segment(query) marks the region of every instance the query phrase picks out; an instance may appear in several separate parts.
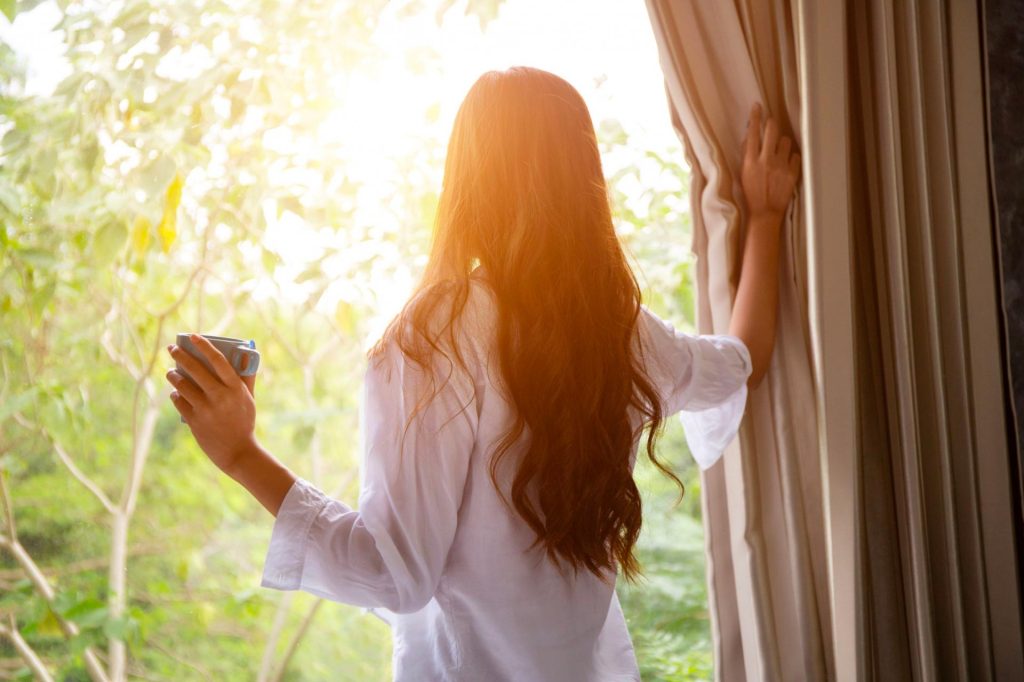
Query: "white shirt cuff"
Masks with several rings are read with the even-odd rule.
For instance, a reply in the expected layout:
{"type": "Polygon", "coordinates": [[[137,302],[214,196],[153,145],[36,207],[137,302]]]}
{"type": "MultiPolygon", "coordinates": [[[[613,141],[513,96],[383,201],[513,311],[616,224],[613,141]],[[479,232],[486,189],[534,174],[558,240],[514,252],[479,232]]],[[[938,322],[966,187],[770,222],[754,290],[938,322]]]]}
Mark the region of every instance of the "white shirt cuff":
{"type": "Polygon", "coordinates": [[[309,531],[316,517],[328,502],[328,498],[308,480],[299,476],[290,488],[282,502],[274,523],[262,573],[260,586],[281,590],[301,590],[309,531]]]}
{"type": "Polygon", "coordinates": [[[683,410],[678,413],[691,453],[701,470],[706,470],[718,461],[726,448],[736,436],[744,414],[748,391],[746,383],[742,383],[739,388],[720,404],[707,409],[696,411],[683,410]]]}

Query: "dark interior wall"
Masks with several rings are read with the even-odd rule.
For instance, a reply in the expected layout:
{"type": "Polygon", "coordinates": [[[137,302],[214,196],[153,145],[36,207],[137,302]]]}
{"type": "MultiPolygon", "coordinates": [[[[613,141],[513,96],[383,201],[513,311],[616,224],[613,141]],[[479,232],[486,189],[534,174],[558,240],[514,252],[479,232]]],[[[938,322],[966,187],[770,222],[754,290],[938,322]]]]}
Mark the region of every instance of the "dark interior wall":
{"type": "Polygon", "coordinates": [[[1000,230],[1003,308],[1007,325],[1012,392],[1016,408],[1018,437],[1024,433],[1024,3],[1019,0],[985,0],[985,14],[992,169],[994,173],[995,198],[1000,230]]]}
{"type": "MultiPolygon", "coordinates": [[[[985,19],[988,66],[991,149],[996,201],[1000,230],[1003,308],[1006,318],[1013,400],[1016,406],[1018,439],[1024,432],[1024,3],[1019,0],[985,0],[985,19]]],[[[1024,449],[1018,440],[1018,453],[1024,449]]]]}
{"type": "MultiPolygon", "coordinates": [[[[1015,480],[1018,541],[1022,541],[1021,505],[1024,494],[1024,478],[1021,455],[1024,450],[1024,0],[982,0],[987,60],[990,148],[995,204],[999,226],[1002,309],[1004,314],[1007,349],[1006,358],[1011,381],[1010,391],[1015,413],[1017,455],[1011,465],[1015,480]]],[[[1013,423],[1014,415],[1007,414],[1009,424],[1013,423]]]]}

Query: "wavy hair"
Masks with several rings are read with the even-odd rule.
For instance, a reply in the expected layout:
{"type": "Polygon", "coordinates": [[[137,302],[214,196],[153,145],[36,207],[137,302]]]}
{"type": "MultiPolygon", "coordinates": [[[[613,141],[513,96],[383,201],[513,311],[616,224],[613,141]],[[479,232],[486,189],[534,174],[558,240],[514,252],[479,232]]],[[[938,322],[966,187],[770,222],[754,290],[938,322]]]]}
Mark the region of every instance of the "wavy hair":
{"type": "Polygon", "coordinates": [[[588,570],[606,581],[605,571],[620,569],[627,580],[635,580],[641,570],[634,551],[642,520],[641,497],[632,475],[632,448],[644,427],[649,427],[645,453],[683,491],[683,484],[654,454],[664,419],[662,402],[634,347],[642,294],[615,232],[593,122],[583,99],[567,81],[546,71],[524,66],[484,73],[469,90],[456,115],[448,147],[429,260],[416,291],[367,355],[374,359],[392,338],[416,364],[429,368],[438,353],[466,368],[455,329],[469,294],[471,273],[479,265],[496,300],[496,346],[504,387],[517,415],[499,442],[490,462],[490,478],[504,501],[523,518],[552,562],[588,570]],[[526,431],[525,443],[512,459],[516,471],[507,497],[498,482],[497,469],[526,431]],[[630,418],[631,407],[643,416],[635,431],[630,418]]]}

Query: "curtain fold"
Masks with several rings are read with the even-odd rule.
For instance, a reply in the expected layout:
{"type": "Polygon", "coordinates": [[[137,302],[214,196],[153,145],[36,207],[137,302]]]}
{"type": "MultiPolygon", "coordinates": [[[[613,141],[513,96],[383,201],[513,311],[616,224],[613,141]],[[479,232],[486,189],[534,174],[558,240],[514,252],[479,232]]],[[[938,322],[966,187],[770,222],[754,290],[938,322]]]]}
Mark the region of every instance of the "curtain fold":
{"type": "Polygon", "coordinates": [[[980,27],[976,7],[956,2],[893,4],[876,0],[846,4],[849,53],[847,89],[853,274],[859,278],[854,297],[857,320],[857,355],[878,374],[858,370],[856,385],[859,405],[859,470],[863,481],[865,653],[874,664],[866,670],[879,679],[1023,680],[1019,587],[1003,571],[1020,561],[1007,530],[1010,511],[1007,470],[1010,453],[1003,416],[993,253],[994,225],[987,199],[990,191],[986,170],[980,27]]]}
{"type": "MultiPolygon", "coordinates": [[[[706,530],[706,553],[709,569],[709,600],[717,680],[824,680],[832,665],[828,585],[816,424],[811,356],[801,203],[798,198],[786,218],[781,254],[778,338],[767,377],[750,395],[741,435],[726,451],[720,463],[702,474],[702,501],[706,530]]],[[[693,251],[696,255],[697,328],[700,333],[727,333],[738,278],[744,224],[738,174],[750,105],[759,100],[799,145],[799,109],[792,17],[785,3],[648,2],[661,53],[671,110],[688,156],[692,175],[693,251]]]]}
{"type": "Polygon", "coordinates": [[[992,218],[985,146],[983,67],[977,6],[951,1],[891,3],[885,0],[647,0],[666,83],[670,115],[690,162],[697,326],[700,333],[726,333],[736,289],[745,224],[738,177],[749,107],[759,100],[803,153],[803,179],[782,230],[777,341],[765,381],[751,393],[741,431],[717,465],[701,473],[716,680],[1024,680],[1020,595],[1014,570],[1020,560],[1012,532],[1003,382],[997,322],[992,218]]]}

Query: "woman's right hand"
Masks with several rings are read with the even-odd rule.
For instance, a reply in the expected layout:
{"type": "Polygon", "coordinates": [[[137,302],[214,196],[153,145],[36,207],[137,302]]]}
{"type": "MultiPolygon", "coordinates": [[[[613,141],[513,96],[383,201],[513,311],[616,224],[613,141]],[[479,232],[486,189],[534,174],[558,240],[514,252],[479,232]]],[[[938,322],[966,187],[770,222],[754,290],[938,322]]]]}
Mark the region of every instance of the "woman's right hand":
{"type": "Polygon", "coordinates": [[[760,103],[755,103],[750,111],[741,176],[742,188],[751,220],[770,220],[779,225],[792,198],[801,167],[799,153],[791,153],[792,140],[786,136],[779,137],[777,122],[770,116],[766,122],[763,143],[761,139],[761,123],[762,111],[760,103]]]}

